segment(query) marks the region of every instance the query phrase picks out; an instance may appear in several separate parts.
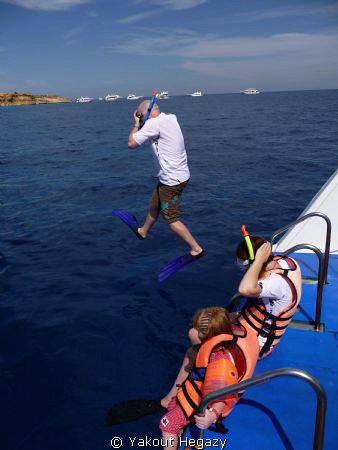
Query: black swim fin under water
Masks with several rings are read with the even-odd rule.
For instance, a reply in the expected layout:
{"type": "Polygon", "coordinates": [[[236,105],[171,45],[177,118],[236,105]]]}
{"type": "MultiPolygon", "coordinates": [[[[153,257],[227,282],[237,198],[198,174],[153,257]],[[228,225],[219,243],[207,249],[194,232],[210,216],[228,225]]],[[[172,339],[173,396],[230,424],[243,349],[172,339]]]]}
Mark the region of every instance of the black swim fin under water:
{"type": "Polygon", "coordinates": [[[155,414],[160,413],[164,413],[168,410],[162,406],[159,400],[129,400],[120,403],[114,404],[110,409],[107,414],[105,418],[105,424],[108,426],[116,425],[129,422],[134,421],[146,416],[155,414]]]}

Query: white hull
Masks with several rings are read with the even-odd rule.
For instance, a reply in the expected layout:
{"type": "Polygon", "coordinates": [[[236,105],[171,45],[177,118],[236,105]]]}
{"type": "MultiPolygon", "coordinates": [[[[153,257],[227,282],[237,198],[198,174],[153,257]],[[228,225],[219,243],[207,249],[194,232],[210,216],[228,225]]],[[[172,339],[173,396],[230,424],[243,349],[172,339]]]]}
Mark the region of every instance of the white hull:
{"type": "Polygon", "coordinates": [[[113,95],[109,95],[105,96],[105,101],[114,101],[122,97],[118,96],[120,95],[114,94],[113,95]]]}
{"type": "Polygon", "coordinates": [[[163,91],[159,93],[156,96],[157,99],[168,99],[169,97],[168,91],[163,91]]]}
{"type": "Polygon", "coordinates": [[[250,88],[252,89],[246,89],[242,91],[239,91],[242,93],[248,95],[255,95],[261,93],[256,89],[250,88]]]}
{"type": "Polygon", "coordinates": [[[133,94],[129,94],[127,97],[127,100],[137,100],[143,97],[141,96],[137,96],[133,94]]]}
{"type": "MultiPolygon", "coordinates": [[[[306,243],[314,245],[322,251],[325,251],[326,222],[322,219],[318,217],[312,217],[295,226],[281,238],[281,240],[274,246],[274,250],[281,252],[286,250],[300,243],[306,243]]],[[[315,196],[302,213],[300,217],[312,212],[320,212],[325,214],[331,219],[332,230],[338,230],[338,225],[338,168],[315,196]]],[[[332,233],[330,252],[338,252],[338,233],[332,233]]],[[[301,250],[303,253],[310,252],[309,250],[301,250]]]]}
{"type": "Polygon", "coordinates": [[[87,103],[93,101],[93,98],[85,97],[81,97],[75,100],[77,101],[75,102],[80,103],[87,103]]]}

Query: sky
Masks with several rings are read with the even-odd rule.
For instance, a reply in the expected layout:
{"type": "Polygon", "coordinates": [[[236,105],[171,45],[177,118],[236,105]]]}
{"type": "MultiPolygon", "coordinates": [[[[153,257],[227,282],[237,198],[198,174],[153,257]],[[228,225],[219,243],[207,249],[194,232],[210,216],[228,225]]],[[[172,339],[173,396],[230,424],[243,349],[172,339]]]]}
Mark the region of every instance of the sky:
{"type": "Polygon", "coordinates": [[[200,90],[205,94],[238,92],[242,89],[253,87],[262,91],[276,91],[338,88],[338,0],[0,0],[0,92],[26,92],[62,95],[68,97],[90,96],[96,98],[109,94],[150,96],[153,90],[166,90],[172,95],[181,95],[200,90]]]}

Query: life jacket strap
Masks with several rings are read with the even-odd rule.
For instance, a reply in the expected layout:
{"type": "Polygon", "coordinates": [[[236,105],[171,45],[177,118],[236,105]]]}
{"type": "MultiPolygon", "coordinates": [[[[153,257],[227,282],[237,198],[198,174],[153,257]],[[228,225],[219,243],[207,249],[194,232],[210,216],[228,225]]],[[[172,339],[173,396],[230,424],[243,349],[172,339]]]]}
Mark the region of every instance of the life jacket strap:
{"type": "MultiPolygon", "coordinates": [[[[260,357],[261,357],[270,350],[274,340],[277,338],[271,334],[272,335],[269,335],[266,341],[260,351],[259,356],[260,357]]],[[[278,338],[281,337],[280,335],[278,338]]]]}
{"type": "Polygon", "coordinates": [[[297,268],[297,266],[295,262],[289,257],[288,256],[284,257],[278,255],[274,257],[274,261],[279,261],[281,259],[285,260],[289,266],[291,268],[286,270],[288,270],[295,271],[297,268]]]}
{"type": "Polygon", "coordinates": [[[196,384],[194,380],[192,379],[188,380],[190,381],[191,385],[199,396],[200,397],[202,398],[202,393],[198,386],[196,384]]]}
{"type": "Polygon", "coordinates": [[[184,394],[185,398],[191,407],[196,411],[198,407],[198,403],[197,405],[191,398],[186,388],[185,382],[182,386],[182,390],[184,394]]]}
{"type": "Polygon", "coordinates": [[[250,304],[242,310],[242,314],[245,319],[255,330],[259,332],[264,327],[268,328],[272,328],[272,324],[275,330],[282,330],[287,329],[288,323],[278,326],[276,324],[277,321],[286,322],[290,320],[293,316],[283,317],[276,316],[258,308],[263,315],[263,319],[257,317],[254,311],[250,308],[256,305],[251,301],[250,304]],[[256,321],[262,326],[260,327],[256,326],[249,317],[249,314],[256,321]],[[271,323],[268,323],[267,320],[271,320],[271,323]]]}
{"type": "Polygon", "coordinates": [[[243,309],[244,310],[246,310],[252,307],[259,310],[264,316],[263,320],[257,317],[256,316],[253,312],[249,310],[250,315],[252,315],[259,323],[263,324],[268,319],[274,321],[276,320],[285,321],[289,320],[292,316],[286,317],[282,317],[274,315],[271,313],[267,312],[260,299],[255,299],[251,298],[249,299],[248,299],[247,303],[243,309]]]}

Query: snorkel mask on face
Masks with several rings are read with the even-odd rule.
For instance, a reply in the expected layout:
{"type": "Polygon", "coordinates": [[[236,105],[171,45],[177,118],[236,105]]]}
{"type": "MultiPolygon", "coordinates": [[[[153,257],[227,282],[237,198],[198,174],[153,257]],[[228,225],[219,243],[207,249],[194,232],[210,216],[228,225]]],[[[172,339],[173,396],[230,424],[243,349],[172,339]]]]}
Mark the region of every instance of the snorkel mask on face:
{"type": "Polygon", "coordinates": [[[255,259],[253,247],[245,225],[242,225],[241,230],[242,230],[242,234],[246,243],[248,249],[249,255],[249,259],[244,260],[240,259],[237,256],[236,263],[236,264],[240,270],[244,272],[248,269],[250,265],[254,260],[255,259]]]}

